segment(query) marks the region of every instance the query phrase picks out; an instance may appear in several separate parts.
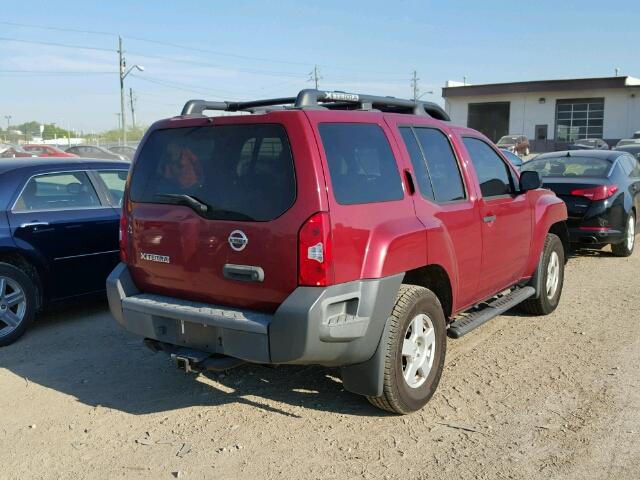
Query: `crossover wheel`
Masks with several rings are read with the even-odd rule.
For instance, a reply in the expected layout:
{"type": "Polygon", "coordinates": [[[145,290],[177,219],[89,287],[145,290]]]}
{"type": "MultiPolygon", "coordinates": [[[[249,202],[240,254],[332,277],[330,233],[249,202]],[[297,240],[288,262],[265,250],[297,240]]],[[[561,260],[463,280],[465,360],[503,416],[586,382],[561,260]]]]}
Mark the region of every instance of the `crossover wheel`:
{"type": "Polygon", "coordinates": [[[11,344],[23,334],[33,320],[35,312],[35,288],[32,280],[20,269],[10,264],[0,263],[0,346],[5,346],[11,344]]]}
{"type": "Polygon", "coordinates": [[[395,413],[406,414],[420,409],[427,403],[437,388],[443,369],[446,351],[446,328],[445,319],[441,304],[433,292],[423,287],[411,285],[401,285],[393,311],[388,319],[383,394],[377,397],[368,397],[369,401],[377,407],[395,413]]]}
{"type": "Polygon", "coordinates": [[[636,218],[633,212],[629,216],[626,223],[625,239],[621,243],[617,244],[612,244],[611,248],[614,255],[622,257],[627,257],[633,254],[635,244],[636,228],[636,218]]]}
{"type": "Polygon", "coordinates": [[[564,278],[564,270],[565,262],[564,249],[560,238],[554,234],[547,234],[541,258],[540,275],[541,275],[540,284],[541,288],[537,298],[526,299],[519,307],[526,312],[535,315],[545,315],[549,314],[555,310],[559,302],[561,296],[564,278]]]}

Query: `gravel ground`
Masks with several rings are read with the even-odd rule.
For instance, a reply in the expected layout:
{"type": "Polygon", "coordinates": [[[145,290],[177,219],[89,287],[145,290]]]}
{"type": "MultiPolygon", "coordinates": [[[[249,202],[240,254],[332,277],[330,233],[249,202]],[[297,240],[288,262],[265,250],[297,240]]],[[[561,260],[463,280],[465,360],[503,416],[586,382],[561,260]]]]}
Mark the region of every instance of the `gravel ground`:
{"type": "Polygon", "coordinates": [[[166,357],[152,353],[116,326],[103,301],[82,304],[46,314],[20,342],[0,350],[0,478],[189,478],[258,478],[279,479],[320,478],[417,478],[521,478],[640,479],[640,292],[638,279],[640,250],[631,258],[619,259],[605,252],[579,255],[568,263],[564,293],[558,311],[547,317],[530,317],[507,313],[461,339],[450,342],[445,371],[438,391],[423,411],[404,417],[388,415],[371,407],[364,399],[344,391],[335,371],[317,367],[280,367],[244,366],[225,374],[187,375],[174,368],[166,357]]]}

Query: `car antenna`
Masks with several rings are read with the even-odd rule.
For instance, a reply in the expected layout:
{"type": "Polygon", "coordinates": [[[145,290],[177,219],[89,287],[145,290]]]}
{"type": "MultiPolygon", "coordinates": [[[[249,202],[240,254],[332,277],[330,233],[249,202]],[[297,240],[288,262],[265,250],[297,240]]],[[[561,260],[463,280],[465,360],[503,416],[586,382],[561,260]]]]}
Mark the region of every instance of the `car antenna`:
{"type": "Polygon", "coordinates": [[[571,156],[571,152],[569,151],[567,151],[566,157],[570,157],[571,156]]]}

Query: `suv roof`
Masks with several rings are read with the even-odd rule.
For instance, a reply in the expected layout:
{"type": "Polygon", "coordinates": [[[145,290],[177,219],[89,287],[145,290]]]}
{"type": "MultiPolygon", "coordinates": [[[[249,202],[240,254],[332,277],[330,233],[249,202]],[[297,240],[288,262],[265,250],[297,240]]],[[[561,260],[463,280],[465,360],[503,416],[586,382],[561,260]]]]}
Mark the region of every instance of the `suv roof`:
{"type": "Polygon", "coordinates": [[[195,100],[188,101],[183,108],[181,116],[201,116],[204,111],[218,111],[260,113],[276,110],[349,110],[374,111],[422,115],[426,115],[439,120],[450,121],[449,115],[438,105],[432,102],[402,99],[388,96],[379,96],[350,93],[339,91],[327,91],[311,89],[300,90],[296,97],[287,97],[241,102],[195,100]]]}

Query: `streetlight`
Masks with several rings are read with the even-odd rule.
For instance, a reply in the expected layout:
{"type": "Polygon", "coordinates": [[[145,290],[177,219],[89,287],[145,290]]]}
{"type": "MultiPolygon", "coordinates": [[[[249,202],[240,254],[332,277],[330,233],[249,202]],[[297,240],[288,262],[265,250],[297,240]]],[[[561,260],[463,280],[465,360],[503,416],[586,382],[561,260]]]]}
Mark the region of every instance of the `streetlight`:
{"type": "Polygon", "coordinates": [[[144,71],[144,67],[136,64],[132,66],[125,70],[125,64],[123,60],[121,60],[120,65],[120,83],[121,117],[121,126],[122,132],[123,144],[126,144],[126,131],[125,118],[125,114],[124,87],[124,79],[130,74],[132,70],[136,69],[140,71],[144,71]]]}
{"type": "Polygon", "coordinates": [[[418,100],[424,96],[424,95],[429,94],[434,94],[434,91],[427,91],[425,92],[424,92],[420,95],[418,96],[416,100],[418,100]]]}
{"type": "Polygon", "coordinates": [[[11,115],[5,115],[4,118],[6,119],[7,123],[7,132],[8,134],[10,121],[12,117],[11,115]]]}

